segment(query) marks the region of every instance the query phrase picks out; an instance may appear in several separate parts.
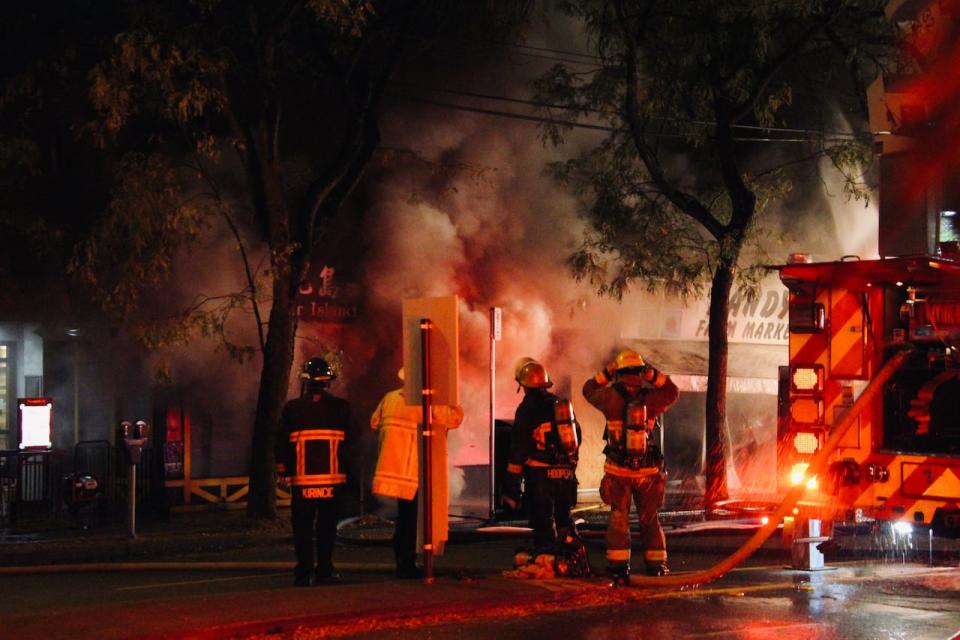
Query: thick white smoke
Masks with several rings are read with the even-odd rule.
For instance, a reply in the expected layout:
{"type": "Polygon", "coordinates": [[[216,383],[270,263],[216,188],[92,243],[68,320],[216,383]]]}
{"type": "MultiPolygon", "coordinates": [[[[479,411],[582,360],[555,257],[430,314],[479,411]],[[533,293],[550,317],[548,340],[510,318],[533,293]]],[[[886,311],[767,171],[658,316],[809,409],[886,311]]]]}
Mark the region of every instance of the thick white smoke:
{"type": "MultiPolygon", "coordinates": [[[[542,361],[557,384],[556,390],[573,398],[579,411],[583,402],[578,389],[588,375],[609,358],[625,326],[636,323],[629,304],[595,300],[588,286],[573,281],[565,261],[585,230],[572,197],[545,173],[550,153],[540,143],[533,125],[441,111],[433,120],[428,135],[417,139],[417,149],[427,163],[412,161],[375,184],[367,226],[372,248],[362,279],[372,307],[397,313],[403,298],[457,294],[461,300],[461,399],[466,415],[464,425],[450,435],[450,460],[455,466],[487,464],[489,445],[489,307],[502,308],[502,340],[497,343],[496,418],[511,419],[521,396],[513,379],[513,364],[524,355],[542,361]],[[574,325],[580,329],[575,346],[567,344],[558,337],[574,325]]],[[[399,115],[385,126],[386,139],[408,145],[409,121],[399,115]]]]}

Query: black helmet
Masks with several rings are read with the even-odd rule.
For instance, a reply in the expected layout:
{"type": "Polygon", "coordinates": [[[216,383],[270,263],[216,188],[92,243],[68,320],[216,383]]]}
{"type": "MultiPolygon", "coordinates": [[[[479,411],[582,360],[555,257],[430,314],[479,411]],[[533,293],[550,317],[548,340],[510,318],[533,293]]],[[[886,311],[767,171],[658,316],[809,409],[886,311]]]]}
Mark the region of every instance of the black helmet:
{"type": "Polygon", "coordinates": [[[314,357],[306,362],[300,374],[300,379],[304,381],[322,382],[336,379],[336,374],[325,359],[314,357]]]}

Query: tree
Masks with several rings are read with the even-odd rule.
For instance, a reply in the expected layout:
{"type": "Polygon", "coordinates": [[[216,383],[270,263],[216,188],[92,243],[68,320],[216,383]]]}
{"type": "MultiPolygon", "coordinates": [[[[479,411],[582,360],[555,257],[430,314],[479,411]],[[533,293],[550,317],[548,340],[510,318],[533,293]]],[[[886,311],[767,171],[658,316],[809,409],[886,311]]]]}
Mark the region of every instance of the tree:
{"type": "MultiPolygon", "coordinates": [[[[844,173],[848,195],[864,196],[857,169],[869,151],[869,133],[840,137],[829,133],[826,95],[835,95],[840,87],[859,91],[877,71],[892,43],[881,0],[790,0],[678,1],[571,0],[560,3],[564,12],[582,23],[598,61],[598,68],[584,73],[559,64],[535,83],[537,98],[551,116],[561,109],[586,118],[609,132],[597,147],[554,167],[556,175],[583,195],[591,230],[569,261],[575,276],[593,281],[600,293],[620,297],[635,282],[685,295],[709,289],[709,356],[706,400],[707,504],[728,497],[724,462],[729,299],[734,287],[755,285],[763,262],[761,218],[769,205],[789,190],[789,165],[826,156],[844,173]],[[785,157],[760,151],[759,138],[777,137],[790,122],[789,138],[804,137],[808,142],[785,157]]],[[[551,117],[543,129],[546,139],[559,144],[570,125],[563,118],[551,117]]]]}
{"type": "Polygon", "coordinates": [[[86,88],[85,74],[89,70],[114,24],[101,18],[105,3],[81,1],[68,5],[42,0],[28,5],[6,3],[0,10],[0,155],[0,232],[8,244],[0,257],[0,302],[8,318],[20,317],[34,319],[45,316],[73,322],[73,292],[63,277],[74,241],[89,229],[93,210],[102,208],[106,197],[100,179],[102,162],[94,150],[78,142],[70,126],[90,115],[81,106],[86,88]]]}
{"type": "Polygon", "coordinates": [[[164,322],[132,327],[149,347],[161,347],[203,335],[218,336],[237,359],[262,359],[252,437],[248,515],[256,518],[276,515],[273,442],[294,355],[297,291],[326,229],[360,178],[379,144],[378,116],[387,82],[399,62],[424,50],[426,43],[470,30],[520,23],[526,3],[478,3],[469,7],[446,1],[306,0],[157,0],[125,5],[124,23],[113,38],[110,55],[90,71],[90,97],[98,115],[84,132],[103,149],[119,152],[110,205],[74,257],[73,268],[106,307],[122,317],[143,306],[143,291],[166,283],[176,254],[218,216],[233,233],[247,286],[243,291],[199,299],[164,322]],[[228,334],[230,313],[239,307],[251,308],[256,326],[256,346],[235,343],[228,334]],[[260,272],[251,260],[252,252],[263,247],[270,267],[260,272]]]}

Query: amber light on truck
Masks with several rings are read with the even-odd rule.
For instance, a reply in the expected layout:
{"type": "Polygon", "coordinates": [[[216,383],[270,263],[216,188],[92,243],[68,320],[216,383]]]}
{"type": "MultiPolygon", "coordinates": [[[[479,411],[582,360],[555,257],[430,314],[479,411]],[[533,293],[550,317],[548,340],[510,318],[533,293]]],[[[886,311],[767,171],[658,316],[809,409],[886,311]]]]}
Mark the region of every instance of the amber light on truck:
{"type": "Polygon", "coordinates": [[[797,393],[801,393],[805,392],[816,393],[822,391],[823,387],[823,365],[812,365],[808,366],[792,366],[791,379],[792,390],[797,393]]]}
{"type": "Polygon", "coordinates": [[[805,482],[807,489],[817,489],[817,481],[816,476],[808,478],[806,474],[809,464],[804,462],[802,463],[796,463],[792,466],[790,474],[790,481],[792,485],[797,485],[805,482]]]}
{"type": "Polygon", "coordinates": [[[791,403],[790,414],[794,422],[807,425],[822,424],[824,415],[823,402],[821,398],[810,397],[812,398],[794,398],[791,403]]]}
{"type": "Polygon", "coordinates": [[[793,437],[793,445],[796,453],[806,455],[813,455],[819,448],[819,439],[817,434],[809,432],[798,432],[793,437]]]}

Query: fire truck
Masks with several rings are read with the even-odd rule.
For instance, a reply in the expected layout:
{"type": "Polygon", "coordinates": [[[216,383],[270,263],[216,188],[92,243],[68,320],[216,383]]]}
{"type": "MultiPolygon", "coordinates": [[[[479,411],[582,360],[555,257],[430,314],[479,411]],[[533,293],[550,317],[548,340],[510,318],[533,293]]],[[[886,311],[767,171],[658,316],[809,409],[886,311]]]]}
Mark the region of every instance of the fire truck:
{"type": "Polygon", "coordinates": [[[867,91],[870,124],[879,158],[879,259],[855,259],[815,263],[798,254],[778,271],[789,292],[789,364],[779,370],[777,486],[782,491],[807,486],[797,505],[798,518],[849,521],[865,520],[928,525],[936,535],[960,537],[960,221],[960,163],[954,155],[957,119],[960,115],[960,83],[945,81],[956,77],[953,62],[960,51],[959,1],[890,1],[885,10],[911,52],[924,59],[914,72],[880,75],[867,91]],[[807,469],[822,447],[827,463],[816,457],[816,476],[807,469]]]}
{"type": "Polygon", "coordinates": [[[916,256],[815,263],[797,257],[779,270],[781,279],[789,291],[789,365],[781,368],[779,382],[778,449],[778,486],[784,490],[803,482],[807,489],[797,507],[807,516],[830,521],[900,521],[931,526],[936,534],[957,537],[960,530],[960,259],[916,256]],[[809,462],[873,377],[895,353],[907,352],[902,365],[890,376],[874,399],[859,413],[825,466],[826,472],[813,477],[806,473],[809,462]]]}

